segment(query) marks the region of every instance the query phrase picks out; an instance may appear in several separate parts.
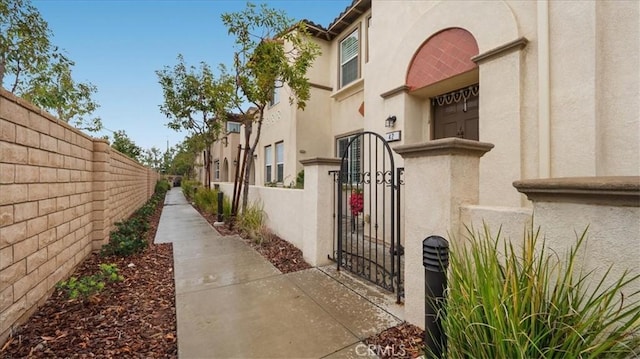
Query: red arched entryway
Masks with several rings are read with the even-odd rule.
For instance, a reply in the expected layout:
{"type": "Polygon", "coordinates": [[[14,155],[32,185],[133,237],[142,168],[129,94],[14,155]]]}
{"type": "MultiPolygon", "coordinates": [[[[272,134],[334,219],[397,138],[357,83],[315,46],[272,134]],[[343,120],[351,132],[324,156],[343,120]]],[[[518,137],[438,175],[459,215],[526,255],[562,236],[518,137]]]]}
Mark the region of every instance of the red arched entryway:
{"type": "Polygon", "coordinates": [[[450,28],[441,31],[427,39],[416,52],[407,71],[406,86],[413,92],[437,84],[438,92],[430,92],[432,108],[432,139],[448,137],[460,137],[479,141],[479,103],[477,77],[477,70],[471,82],[459,83],[462,74],[473,74],[478,66],[470,59],[478,54],[478,46],[476,40],[470,32],[461,28],[450,28]]]}

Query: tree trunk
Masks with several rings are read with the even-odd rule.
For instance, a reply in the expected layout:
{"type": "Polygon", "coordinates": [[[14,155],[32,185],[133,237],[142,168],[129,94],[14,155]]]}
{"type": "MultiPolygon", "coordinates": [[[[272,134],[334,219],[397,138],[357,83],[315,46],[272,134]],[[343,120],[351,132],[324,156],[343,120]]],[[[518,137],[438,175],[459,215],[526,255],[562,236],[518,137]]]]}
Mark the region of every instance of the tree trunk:
{"type": "Polygon", "coordinates": [[[209,149],[207,148],[204,153],[205,169],[205,188],[209,189],[210,188],[211,176],[210,172],[211,160],[211,154],[209,149]]]}
{"type": "Polygon", "coordinates": [[[4,53],[0,59],[0,87],[2,87],[3,82],[6,71],[6,59],[4,53]]]}
{"type": "MultiPolygon", "coordinates": [[[[258,126],[257,127],[256,136],[253,142],[253,145],[247,148],[247,167],[245,168],[244,179],[245,186],[243,190],[243,198],[242,211],[244,212],[248,205],[248,199],[249,181],[254,160],[254,155],[257,144],[258,145],[261,133],[261,130],[264,112],[264,106],[258,108],[259,113],[259,117],[257,122],[258,126]]],[[[249,145],[250,135],[252,131],[252,124],[245,128],[249,129],[248,134],[245,131],[245,139],[247,146],[249,145]]]]}
{"type": "Polygon", "coordinates": [[[243,166],[244,173],[241,174],[242,178],[240,182],[240,186],[239,190],[242,195],[242,209],[241,214],[246,209],[248,202],[248,194],[249,178],[251,169],[249,165],[253,163],[253,156],[254,150],[250,144],[250,137],[253,131],[253,122],[249,120],[245,123],[245,153],[243,157],[243,166]]]}

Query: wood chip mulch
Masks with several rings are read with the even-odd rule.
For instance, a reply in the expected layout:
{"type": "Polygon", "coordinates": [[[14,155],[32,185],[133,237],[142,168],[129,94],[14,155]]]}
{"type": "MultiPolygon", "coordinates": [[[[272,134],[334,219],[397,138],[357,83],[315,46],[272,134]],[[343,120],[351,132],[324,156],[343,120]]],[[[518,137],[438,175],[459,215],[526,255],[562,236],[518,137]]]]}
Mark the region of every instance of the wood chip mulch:
{"type": "Polygon", "coordinates": [[[144,252],[124,258],[111,256],[103,257],[96,253],[90,255],[75,271],[72,276],[79,277],[97,273],[99,263],[115,263],[124,278],[122,282],[108,283],[102,292],[86,301],[68,299],[60,290],[55,290],[49,299],[23,325],[19,326],[0,349],[0,358],[25,358],[124,357],[177,358],[176,319],[173,272],[173,253],[171,244],[152,244],[162,209],[162,200],[150,221],[151,229],[146,236],[150,244],[144,252]]]}
{"type": "Polygon", "coordinates": [[[424,345],[423,341],[424,335],[424,331],[418,327],[405,322],[397,326],[388,329],[378,334],[364,340],[364,343],[369,345],[369,348],[381,348],[377,354],[382,358],[387,358],[398,357],[398,354],[405,354],[401,357],[412,358],[416,358],[424,355],[424,345]]]}

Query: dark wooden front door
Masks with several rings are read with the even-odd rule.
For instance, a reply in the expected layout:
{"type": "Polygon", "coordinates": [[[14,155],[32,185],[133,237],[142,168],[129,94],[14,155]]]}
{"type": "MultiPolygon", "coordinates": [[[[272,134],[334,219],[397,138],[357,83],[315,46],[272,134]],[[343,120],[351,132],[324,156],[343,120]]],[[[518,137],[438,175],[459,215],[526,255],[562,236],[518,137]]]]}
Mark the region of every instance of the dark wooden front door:
{"type": "Polygon", "coordinates": [[[432,102],[434,109],[434,139],[452,137],[456,137],[473,140],[479,140],[479,103],[478,84],[470,87],[458,90],[433,98],[432,102]]]}

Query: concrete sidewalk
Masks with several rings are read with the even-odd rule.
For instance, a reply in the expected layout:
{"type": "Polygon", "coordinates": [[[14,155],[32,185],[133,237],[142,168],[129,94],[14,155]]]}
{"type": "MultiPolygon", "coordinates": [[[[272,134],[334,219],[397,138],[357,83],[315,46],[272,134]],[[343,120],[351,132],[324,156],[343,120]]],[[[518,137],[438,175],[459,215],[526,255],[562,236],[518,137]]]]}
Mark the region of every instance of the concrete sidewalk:
{"type": "Polygon", "coordinates": [[[284,275],[236,236],[222,236],[187,203],[180,188],[173,188],[167,195],[155,240],[156,243],[173,243],[176,296],[178,350],[180,358],[356,358],[366,356],[366,347],[361,344],[362,339],[399,323],[399,319],[329,276],[327,270],[312,269],[284,275]]]}

